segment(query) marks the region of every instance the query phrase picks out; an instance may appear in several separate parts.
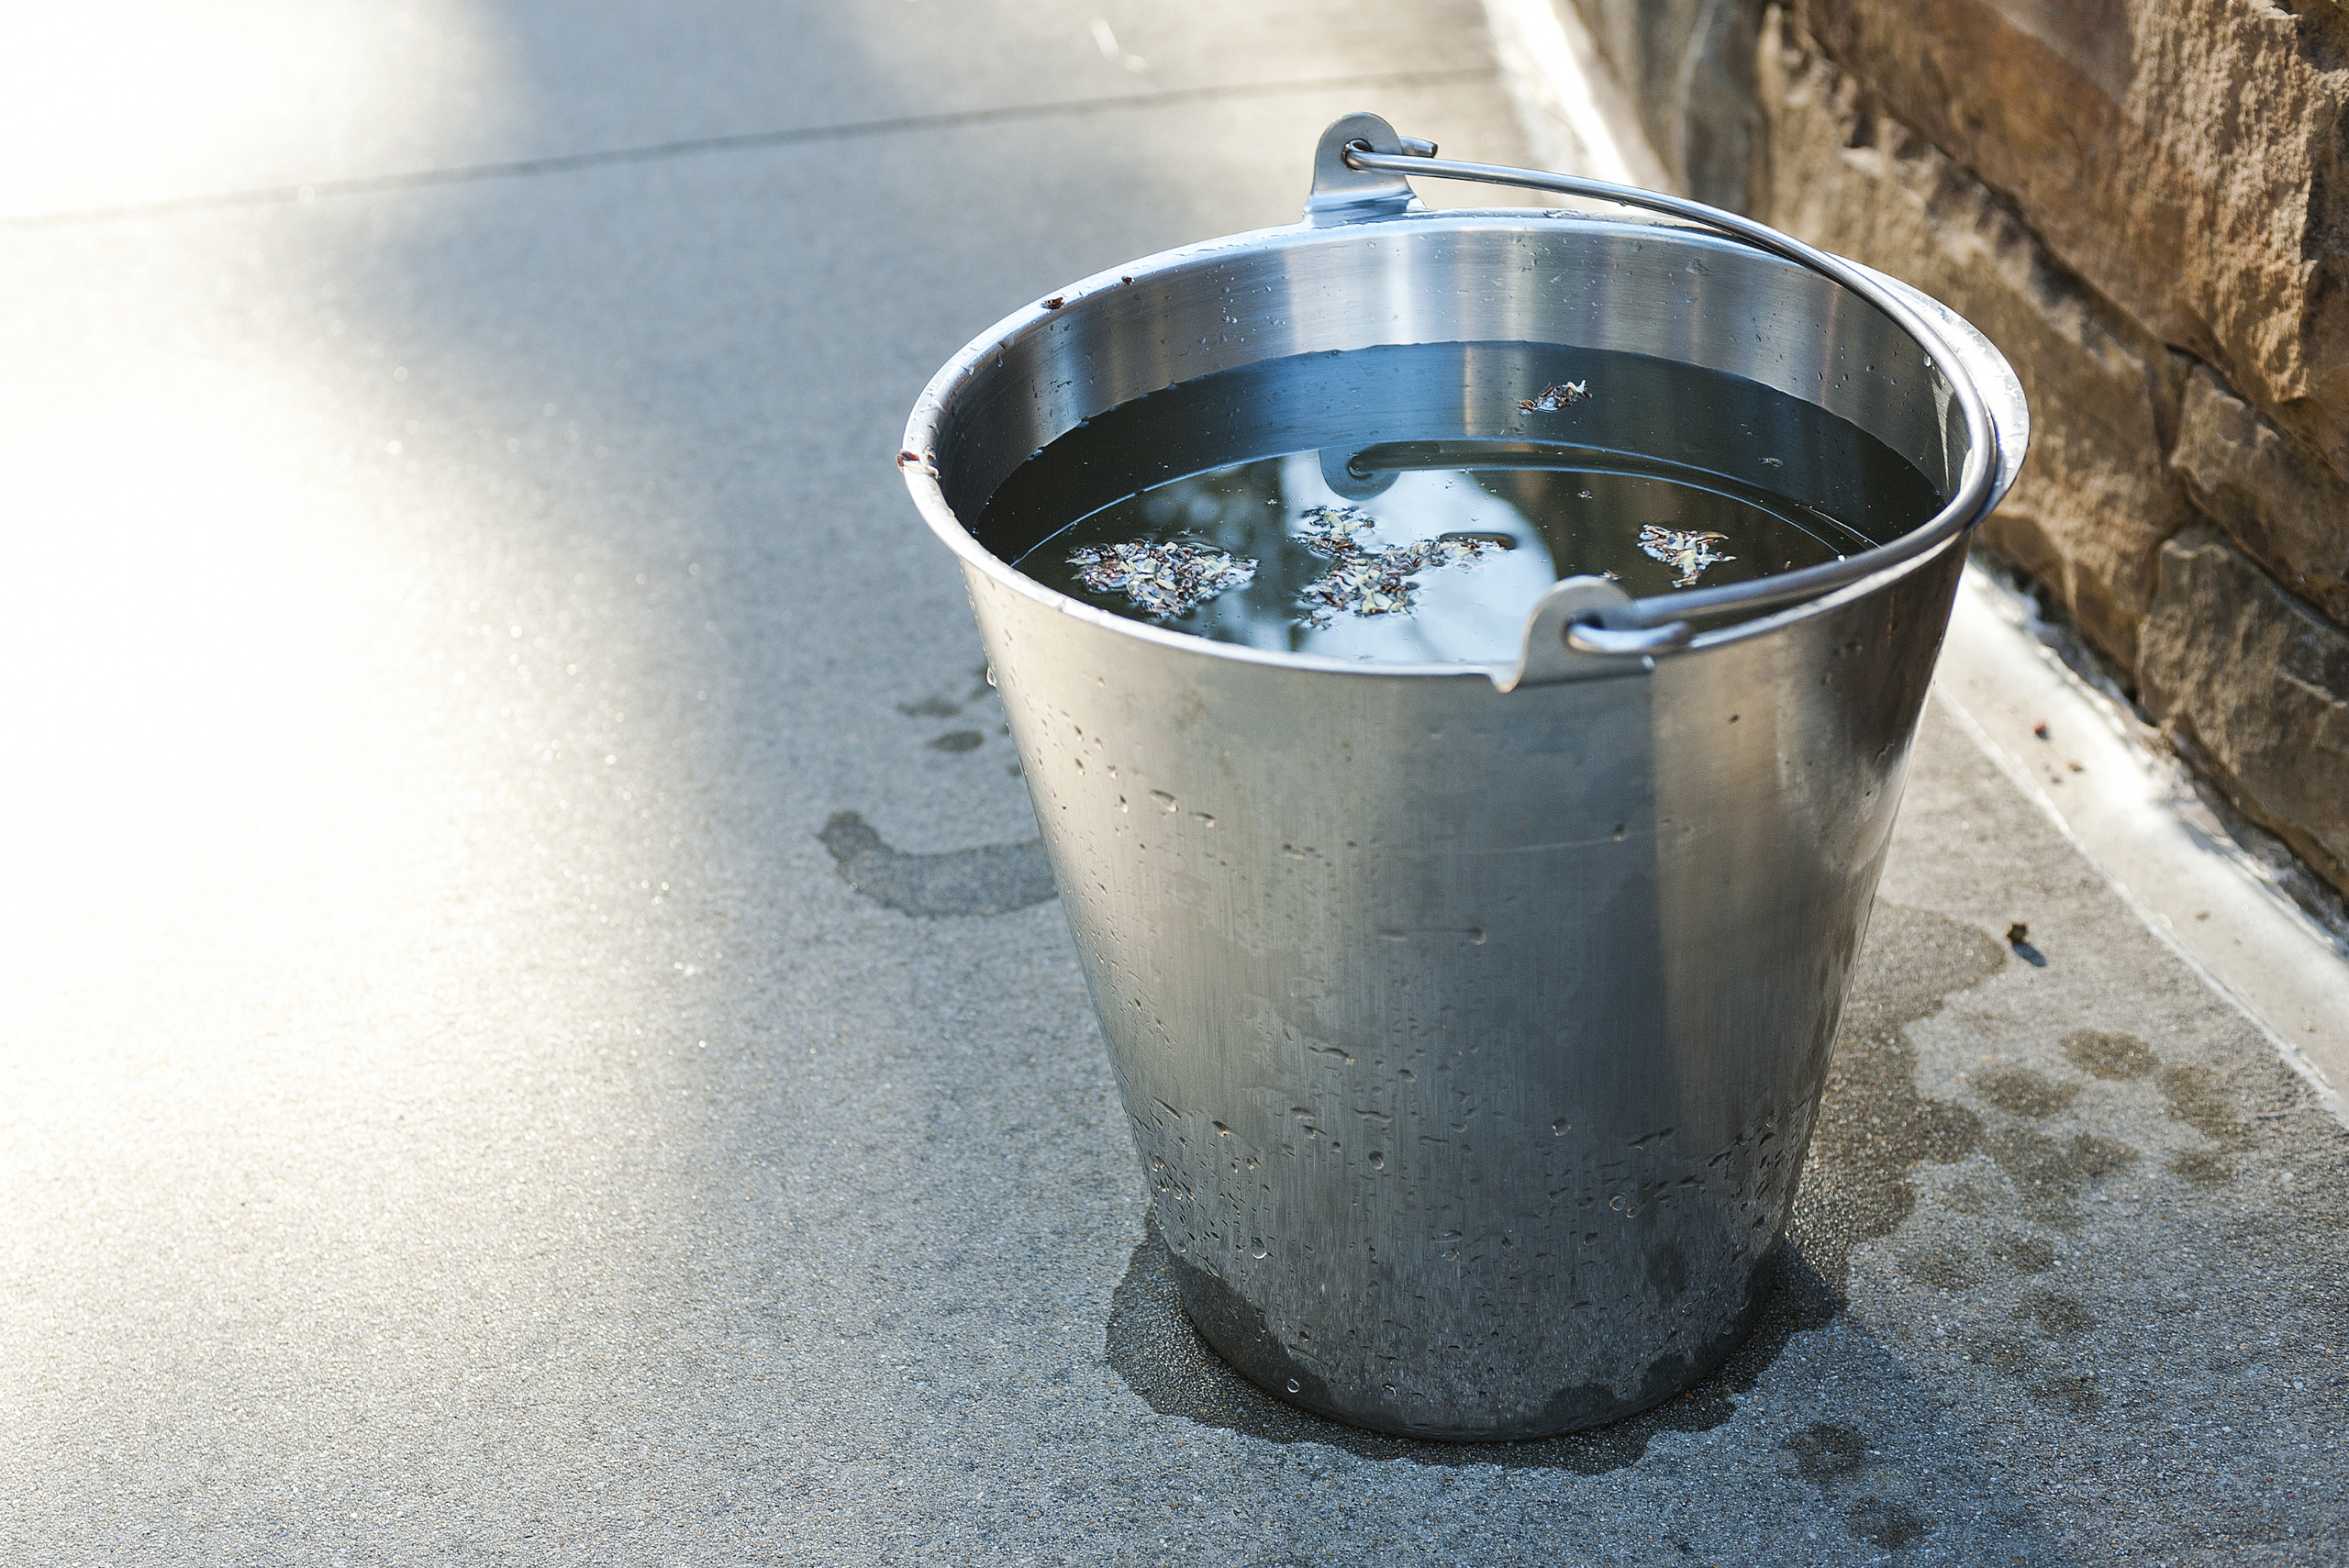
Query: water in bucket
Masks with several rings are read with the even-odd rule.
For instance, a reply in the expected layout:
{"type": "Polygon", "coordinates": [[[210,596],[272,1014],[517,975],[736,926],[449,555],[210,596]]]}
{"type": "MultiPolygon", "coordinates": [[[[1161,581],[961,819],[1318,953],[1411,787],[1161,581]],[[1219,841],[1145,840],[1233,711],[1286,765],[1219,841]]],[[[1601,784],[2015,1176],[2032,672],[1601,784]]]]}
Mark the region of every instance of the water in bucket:
{"type": "Polygon", "coordinates": [[[1932,517],[1942,499],[1921,473],[1880,442],[1816,406],[1735,376],[1647,356],[1521,343],[1395,346],[1283,359],[1179,384],[1099,415],[1049,444],[999,487],[975,530],[987,546],[1036,581],[1116,614],[1225,642],[1384,662],[1504,662],[1516,654],[1527,613],[1561,577],[1610,575],[1636,597],[1732,583],[1827,562],[1892,539],[1932,517]]]}

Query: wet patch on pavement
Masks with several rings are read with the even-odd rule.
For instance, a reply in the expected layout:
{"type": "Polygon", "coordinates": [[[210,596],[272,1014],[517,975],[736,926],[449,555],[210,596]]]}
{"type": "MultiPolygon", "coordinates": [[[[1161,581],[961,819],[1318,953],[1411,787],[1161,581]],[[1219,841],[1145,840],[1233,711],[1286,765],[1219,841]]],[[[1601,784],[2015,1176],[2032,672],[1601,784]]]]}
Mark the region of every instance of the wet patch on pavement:
{"type": "Polygon", "coordinates": [[[1867,1493],[1881,1486],[1907,1490],[1907,1481],[1880,1451],[1870,1450],[1865,1434],[1847,1423],[1812,1422],[1787,1437],[1782,1448],[1795,1458],[1798,1476],[1830,1496],[1859,1495],[1845,1517],[1849,1535],[1887,1551],[1897,1551],[1923,1537],[1931,1525],[1904,1502],[1893,1497],[1867,1493]]]}
{"type": "Polygon", "coordinates": [[[2033,1323],[2043,1331],[2052,1336],[2064,1337],[2087,1333],[2099,1325],[2096,1315],[2070,1295],[2052,1290],[2034,1290],[2024,1294],[2016,1315],[2033,1323]]]}
{"type": "Polygon", "coordinates": [[[2096,1077],[2110,1081],[2125,1081],[2143,1077],[2159,1068],[2159,1059],[2144,1043],[2132,1035],[2080,1029],[2064,1037],[2062,1050],[2072,1064],[2096,1077]]]}
{"type": "Polygon", "coordinates": [[[1947,1292],[1965,1291],[1982,1283],[1988,1276],[1981,1262],[1958,1243],[1946,1241],[1913,1251],[1904,1262],[1904,1270],[1911,1278],[1947,1292]]]}
{"type": "Polygon", "coordinates": [[[832,857],[840,875],[859,894],[889,908],[921,917],[999,915],[1029,907],[1056,896],[1055,884],[1041,840],[931,853],[908,853],[893,849],[855,811],[834,812],[817,837],[832,857]]]}
{"type": "Polygon", "coordinates": [[[1789,1230],[1789,1242],[1841,1296],[1854,1244],[1891,1234],[1915,1207],[1916,1196],[1909,1177],[1923,1163],[1954,1162],[1981,1145],[1985,1129],[1980,1115],[1964,1106],[1921,1095],[1917,1085],[1917,1052],[1905,1029],[1939,1011],[1947,996],[1976,985],[2005,966],[2009,957],[1988,934],[1939,914],[1878,903],[1854,982],[1789,1230]]]}
{"type": "Polygon", "coordinates": [[[2156,1081],[2172,1117],[2198,1131],[2222,1151],[2240,1151],[2249,1148],[2254,1140],[2249,1129],[2242,1120],[2237,1106],[2216,1073],[2202,1067],[2176,1066],[2163,1071],[2156,1081]]]}
{"type": "Polygon", "coordinates": [[[2016,1187],[2016,1209],[2026,1218],[2059,1230],[2076,1230],[2085,1218],[2078,1200],[2087,1183],[2121,1171],[2137,1162],[2137,1151],[2117,1140],[2082,1132],[2062,1141],[2030,1127],[1999,1129],[1981,1144],[2016,1187]]]}
{"type": "Polygon", "coordinates": [[[2078,1094],[2082,1085],[2073,1083],[2059,1083],[2026,1067],[1985,1073],[1976,1081],[1976,1091],[1996,1107],[2009,1114],[2037,1118],[2051,1117],[2065,1109],[2078,1094]]]}
{"type": "Polygon", "coordinates": [[[2221,1153],[2199,1150],[2176,1151],[2171,1157],[2166,1167],[2169,1173],[2195,1186],[2215,1186],[2232,1180],[2235,1173],[2233,1162],[2221,1153]]]}
{"type": "Polygon", "coordinates": [[[1993,1239],[1989,1249],[2009,1272],[2015,1274],[2046,1272],[2054,1268],[2057,1261],[2054,1244],[2044,1237],[2027,1234],[2007,1233],[1993,1239]]]}
{"type": "MultiPolygon", "coordinates": [[[[973,684],[959,696],[934,691],[914,700],[897,701],[894,706],[897,714],[907,719],[947,719],[958,717],[981,720],[978,726],[944,730],[921,742],[926,750],[950,756],[963,756],[985,748],[990,734],[1009,734],[999,706],[994,703],[994,687],[987,664],[981,662],[972,667],[973,684]],[[983,712],[969,711],[979,704],[983,712]]],[[[1007,765],[1006,771],[1015,777],[1022,772],[1016,761],[1007,765]]]]}

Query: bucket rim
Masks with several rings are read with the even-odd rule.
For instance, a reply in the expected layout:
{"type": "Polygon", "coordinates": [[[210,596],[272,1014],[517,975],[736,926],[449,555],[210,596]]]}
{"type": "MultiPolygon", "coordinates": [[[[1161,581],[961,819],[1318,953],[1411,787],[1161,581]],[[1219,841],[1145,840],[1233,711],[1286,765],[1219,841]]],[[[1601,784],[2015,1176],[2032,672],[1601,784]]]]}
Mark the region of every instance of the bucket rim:
{"type": "MultiPolygon", "coordinates": [[[[918,510],[932,531],[963,564],[1017,594],[1093,626],[1177,651],[1283,669],[1381,677],[1485,676],[1497,684],[1513,682],[1520,662],[1377,662],[1223,642],[1116,615],[1041,584],[985,548],[947,502],[934,451],[935,435],[957,392],[1019,339],[1052,327],[1087,303],[1230,253],[1349,242],[1382,229],[1465,230],[1500,227],[1553,232],[1563,228],[1647,237],[1760,258],[1798,272],[1807,268],[1721,233],[1669,217],[1602,216],[1579,208],[1507,206],[1404,210],[1333,224],[1297,223],[1243,231],[1188,243],[1102,270],[1013,310],[965,344],[934,373],[912,406],[896,461],[918,510]]],[[[1760,637],[1877,592],[1963,544],[2011,488],[2028,451],[2029,411],[2018,376],[1994,344],[1961,315],[1920,289],[1859,262],[1837,257],[1924,318],[1952,351],[1934,363],[1953,382],[1963,376],[1984,405],[1995,446],[1995,470],[1982,502],[1960,526],[1873,573],[1742,620],[1698,632],[1666,657],[1676,657],[1760,637]]],[[[1894,547],[1933,526],[1931,521],[1892,541],[1894,547]]],[[[1919,338],[1920,349],[1931,355],[1933,344],[1919,338]]],[[[1630,666],[1653,668],[1653,656],[1630,666]]]]}

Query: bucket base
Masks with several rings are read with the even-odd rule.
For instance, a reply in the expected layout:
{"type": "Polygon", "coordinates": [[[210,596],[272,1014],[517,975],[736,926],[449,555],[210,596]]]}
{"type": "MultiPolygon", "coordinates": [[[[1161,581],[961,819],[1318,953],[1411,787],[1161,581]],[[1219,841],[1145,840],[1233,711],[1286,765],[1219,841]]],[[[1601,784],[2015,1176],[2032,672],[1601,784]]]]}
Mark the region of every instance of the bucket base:
{"type": "Polygon", "coordinates": [[[1168,1261],[1184,1312],[1208,1346],[1251,1384],[1286,1404],[1350,1426],[1407,1439],[1456,1442],[1527,1440],[1553,1437],[1622,1419],[1676,1396],[1718,1370],[1752,1333],[1770,1296],[1768,1260],[1749,1273],[1743,1305],[1726,1328],[1692,1353],[1670,1352],[1634,1373],[1632,1393],[1604,1383],[1556,1389],[1530,1414],[1508,1417],[1476,1408],[1408,1411],[1393,1396],[1375,1388],[1335,1388],[1322,1373],[1290,1352],[1267,1328],[1263,1315],[1213,1273],[1170,1251],[1168,1261]]]}

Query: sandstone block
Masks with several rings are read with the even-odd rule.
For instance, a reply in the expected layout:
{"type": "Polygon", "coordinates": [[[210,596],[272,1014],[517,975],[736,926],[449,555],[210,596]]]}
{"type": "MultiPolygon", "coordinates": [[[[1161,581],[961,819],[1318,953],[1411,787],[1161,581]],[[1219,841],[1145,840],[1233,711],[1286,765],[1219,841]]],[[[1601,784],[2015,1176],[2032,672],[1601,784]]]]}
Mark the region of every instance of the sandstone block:
{"type": "Polygon", "coordinates": [[[2282,583],[2339,621],[2349,621],[2349,487],[2320,459],[2263,417],[2206,368],[2199,368],[2187,382],[2177,442],[2169,460],[2193,502],[2282,583]]]}
{"type": "Polygon", "coordinates": [[[2143,627],[2140,667],[2142,698],[2184,752],[2216,779],[2244,815],[2280,836],[2336,887],[2349,888],[2349,634],[2295,600],[2244,553],[2213,529],[2198,526],[2162,547],[2154,607],[2143,627]]]}
{"type": "Polygon", "coordinates": [[[2139,625],[2152,605],[2159,545],[2190,520],[2182,488],[2165,463],[2183,372],[2160,342],[2080,284],[1978,180],[1876,107],[1864,87],[1773,17],[1760,46],[1756,85],[1769,134],[1767,204],[1755,216],[1825,248],[1862,260],[1942,298],[1981,328],[2014,363],[2034,412],[2033,449],[2016,489],[1985,528],[1988,542],[2056,590],[2074,617],[2110,655],[2133,667],[2139,625]]]}
{"type": "Polygon", "coordinates": [[[2349,477],[2349,152],[2343,147],[2343,109],[2349,101],[2349,12],[2321,0],[2285,6],[2257,0],[1791,0],[1804,30],[1898,117],[1997,190],[2063,263],[2160,339],[2212,363],[2243,395],[2349,477]]]}

